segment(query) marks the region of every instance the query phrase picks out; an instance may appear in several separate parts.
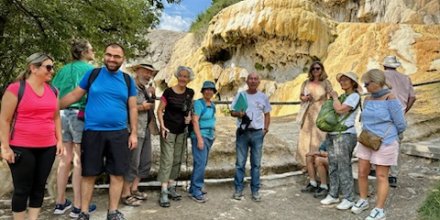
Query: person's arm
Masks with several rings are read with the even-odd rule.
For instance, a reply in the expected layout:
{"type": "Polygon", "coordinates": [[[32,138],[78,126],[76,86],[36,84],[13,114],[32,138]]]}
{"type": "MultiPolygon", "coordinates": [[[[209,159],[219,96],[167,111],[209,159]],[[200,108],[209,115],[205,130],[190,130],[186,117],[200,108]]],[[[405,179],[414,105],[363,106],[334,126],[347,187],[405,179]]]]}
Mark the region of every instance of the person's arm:
{"type": "Polygon", "coordinates": [[[264,113],[264,135],[268,133],[269,132],[270,120],[271,122],[270,112],[266,112],[268,113],[264,113]]]}
{"type": "MultiPolygon", "coordinates": [[[[334,109],[337,114],[341,115],[345,114],[349,112],[354,108],[357,106],[353,106],[355,107],[349,105],[344,102],[345,103],[341,103],[339,99],[338,98],[338,94],[334,91],[330,93],[333,100],[333,107],[334,109]]],[[[349,96],[346,101],[351,97],[349,96]]],[[[359,101],[358,99],[356,103],[360,102],[359,101]]]]}
{"type": "Polygon", "coordinates": [[[129,115],[130,125],[130,131],[131,131],[129,139],[129,147],[131,151],[137,147],[137,126],[138,112],[136,102],[136,96],[130,96],[128,100],[129,115]]]}
{"type": "Polygon", "coordinates": [[[81,99],[86,93],[86,90],[85,90],[78,86],[72,91],[66,95],[61,99],[59,107],[60,109],[64,109],[74,103],[81,99]]]}
{"type": "Polygon", "coordinates": [[[9,91],[5,91],[2,100],[1,104],[0,121],[0,130],[1,152],[1,157],[9,163],[14,163],[15,161],[14,153],[10,147],[9,142],[10,127],[15,109],[17,105],[18,99],[14,94],[9,91]]]}
{"type": "Polygon", "coordinates": [[[404,116],[404,112],[403,112],[399,102],[394,95],[392,95],[392,94],[388,96],[388,108],[392,121],[393,122],[397,129],[398,134],[402,133],[405,130],[407,126],[407,124],[404,116]]]}
{"type": "Polygon", "coordinates": [[[163,117],[164,115],[164,111],[167,104],[166,105],[166,101],[165,97],[162,96],[160,103],[157,110],[157,116],[160,126],[160,131],[162,138],[164,138],[165,140],[167,133],[170,131],[165,127],[164,123],[164,119],[163,117]]]}
{"type": "Polygon", "coordinates": [[[63,154],[64,150],[62,135],[62,127],[61,122],[59,105],[59,101],[57,99],[57,108],[54,114],[55,132],[56,137],[57,141],[56,148],[56,155],[59,156],[63,154]]]}
{"type": "Polygon", "coordinates": [[[405,110],[405,113],[407,113],[412,107],[416,100],[416,98],[414,95],[413,97],[409,97],[408,99],[407,106],[405,110]]]}

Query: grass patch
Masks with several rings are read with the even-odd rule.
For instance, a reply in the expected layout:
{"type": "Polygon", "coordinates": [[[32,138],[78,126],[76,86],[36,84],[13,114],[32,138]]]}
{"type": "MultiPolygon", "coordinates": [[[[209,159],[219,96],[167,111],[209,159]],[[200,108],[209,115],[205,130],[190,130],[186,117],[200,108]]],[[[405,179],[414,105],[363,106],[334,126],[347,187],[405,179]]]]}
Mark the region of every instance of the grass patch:
{"type": "Polygon", "coordinates": [[[190,31],[190,32],[195,33],[205,33],[208,27],[210,20],[223,9],[229,6],[238,2],[242,1],[243,0],[212,0],[212,5],[204,12],[198,15],[195,21],[191,24],[190,31]]]}
{"type": "Polygon", "coordinates": [[[426,199],[418,210],[420,219],[427,220],[436,219],[440,219],[440,184],[438,184],[436,188],[433,189],[431,193],[426,199]]]}

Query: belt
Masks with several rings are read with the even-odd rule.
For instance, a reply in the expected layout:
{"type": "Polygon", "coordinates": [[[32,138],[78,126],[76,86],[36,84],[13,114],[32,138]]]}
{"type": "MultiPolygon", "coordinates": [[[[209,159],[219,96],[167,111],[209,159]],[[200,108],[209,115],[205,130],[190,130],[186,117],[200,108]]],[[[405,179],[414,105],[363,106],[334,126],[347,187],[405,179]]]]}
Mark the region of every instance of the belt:
{"type": "Polygon", "coordinates": [[[263,128],[258,129],[252,128],[248,128],[247,131],[255,132],[256,131],[261,131],[262,129],[263,128]]]}

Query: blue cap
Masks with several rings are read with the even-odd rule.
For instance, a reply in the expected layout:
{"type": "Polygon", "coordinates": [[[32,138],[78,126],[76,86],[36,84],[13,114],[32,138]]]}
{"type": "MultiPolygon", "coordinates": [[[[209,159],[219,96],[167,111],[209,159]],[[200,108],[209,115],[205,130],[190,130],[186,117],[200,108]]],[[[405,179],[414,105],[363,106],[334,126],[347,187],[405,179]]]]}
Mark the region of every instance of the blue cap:
{"type": "Polygon", "coordinates": [[[203,84],[201,91],[202,93],[204,89],[213,89],[215,94],[217,91],[215,87],[215,83],[211,81],[205,81],[203,84]]]}

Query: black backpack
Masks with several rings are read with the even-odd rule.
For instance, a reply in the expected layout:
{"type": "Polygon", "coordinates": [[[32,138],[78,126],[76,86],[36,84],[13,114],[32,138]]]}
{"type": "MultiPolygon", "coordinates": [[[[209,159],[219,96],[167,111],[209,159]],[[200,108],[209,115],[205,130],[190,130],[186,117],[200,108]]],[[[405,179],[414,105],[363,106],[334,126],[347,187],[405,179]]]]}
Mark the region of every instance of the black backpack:
{"type": "MultiPolygon", "coordinates": [[[[15,108],[11,125],[10,132],[10,139],[13,139],[14,129],[16,121],[17,115],[17,109],[23,97],[26,85],[26,81],[24,80],[20,80],[19,83],[19,88],[17,96],[17,104],[15,107],[15,108]]],[[[55,96],[58,97],[58,91],[53,85],[49,84],[48,84],[53,92],[54,92],[55,96]]]]}

